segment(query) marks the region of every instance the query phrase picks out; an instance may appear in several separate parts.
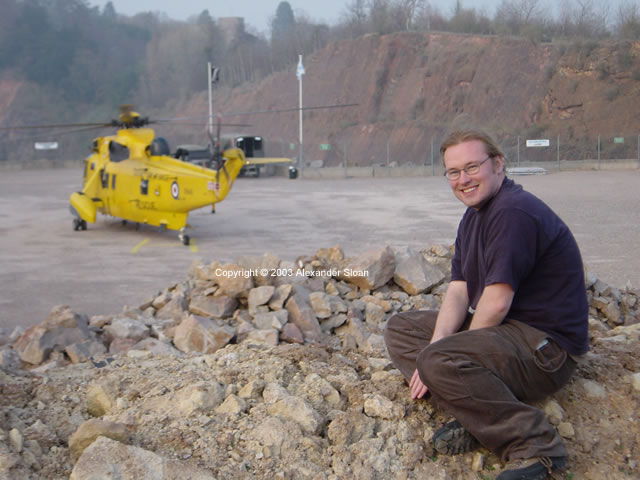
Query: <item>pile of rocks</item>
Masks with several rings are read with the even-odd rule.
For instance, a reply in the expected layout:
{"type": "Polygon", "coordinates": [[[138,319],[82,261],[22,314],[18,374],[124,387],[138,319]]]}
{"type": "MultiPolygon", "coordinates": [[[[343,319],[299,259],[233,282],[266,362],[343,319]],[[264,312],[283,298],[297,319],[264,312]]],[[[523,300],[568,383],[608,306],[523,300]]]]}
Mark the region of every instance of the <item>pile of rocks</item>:
{"type": "MultiPolygon", "coordinates": [[[[88,317],[57,306],[43,323],[23,331],[0,332],[0,478],[109,478],[109,472],[122,471],[122,478],[422,478],[459,478],[500,469],[497,459],[484,450],[457,458],[436,458],[429,442],[433,430],[448,419],[427,401],[411,402],[401,375],[391,365],[384,348],[382,329],[391,314],[414,309],[437,309],[447,285],[451,248],[438,245],[419,250],[382,248],[368,251],[357,257],[345,258],[339,247],[318,250],[312,257],[287,262],[269,254],[259,257],[243,257],[230,264],[196,262],[190,267],[187,279],[118,314],[88,317]]],[[[640,380],[638,354],[640,311],[637,290],[611,288],[588,273],[592,353],[570,385],[540,406],[568,443],[579,478],[609,478],[613,461],[621,478],[638,473],[637,434],[623,431],[628,422],[636,420],[640,380]]]]}
{"type": "Polygon", "coordinates": [[[345,342],[367,351],[383,348],[380,327],[391,313],[419,308],[437,308],[442,289],[438,289],[445,281],[450,248],[437,246],[421,251],[406,249],[395,251],[388,247],[369,251],[356,258],[345,259],[339,247],[319,250],[312,258],[300,258],[294,263],[282,261],[269,253],[259,257],[242,257],[229,264],[195,262],[190,268],[185,282],[171,286],[145,301],[137,308],[127,308],[120,314],[87,318],[62,306],[55,308],[44,322],[27,330],[12,345],[22,361],[32,365],[39,365],[48,360],[53,352],[62,352],[66,355],[54,355],[54,361],[38,370],[60,365],[67,358],[74,363],[133,350],[175,355],[212,353],[231,342],[277,346],[280,342],[301,343],[321,342],[333,333],[346,338],[345,342]]]}

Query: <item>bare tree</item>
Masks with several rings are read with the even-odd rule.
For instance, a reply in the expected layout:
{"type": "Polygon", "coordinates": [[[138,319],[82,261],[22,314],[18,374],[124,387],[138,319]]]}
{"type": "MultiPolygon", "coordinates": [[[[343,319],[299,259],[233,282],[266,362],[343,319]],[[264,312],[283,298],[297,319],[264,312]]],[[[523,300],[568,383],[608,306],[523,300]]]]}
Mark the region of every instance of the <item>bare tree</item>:
{"type": "Polygon", "coordinates": [[[619,37],[624,38],[636,39],[640,38],[640,10],[637,3],[629,0],[626,0],[619,4],[617,12],[616,24],[615,27],[616,33],[619,37]]]}
{"type": "Polygon", "coordinates": [[[531,28],[535,25],[540,25],[544,23],[545,17],[545,9],[542,0],[502,0],[502,1],[496,12],[496,22],[501,24],[508,34],[519,34],[524,31],[527,27],[531,28]]]}
{"type": "Polygon", "coordinates": [[[424,0],[397,0],[394,6],[397,12],[399,17],[403,24],[404,30],[409,31],[412,27],[413,22],[417,12],[421,8],[424,3],[424,0]]]}
{"type": "Polygon", "coordinates": [[[414,24],[417,29],[426,31],[435,30],[446,30],[447,21],[437,6],[433,6],[430,2],[423,2],[416,13],[414,20],[414,24]]]}

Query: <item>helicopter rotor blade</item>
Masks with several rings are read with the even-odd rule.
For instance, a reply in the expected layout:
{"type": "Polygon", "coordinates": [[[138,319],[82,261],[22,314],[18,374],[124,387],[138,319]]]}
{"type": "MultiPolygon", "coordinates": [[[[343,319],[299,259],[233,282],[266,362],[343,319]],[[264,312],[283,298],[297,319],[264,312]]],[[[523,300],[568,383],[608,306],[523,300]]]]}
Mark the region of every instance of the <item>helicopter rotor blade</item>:
{"type": "Polygon", "coordinates": [[[16,138],[6,139],[8,141],[13,141],[11,142],[30,140],[40,138],[44,135],[51,137],[56,137],[95,130],[106,128],[101,125],[99,126],[92,126],[78,129],[74,130],[66,130],[58,131],[47,133],[43,133],[33,134],[21,137],[16,138]]]}
{"type": "MultiPolygon", "coordinates": [[[[183,126],[202,126],[203,124],[202,122],[196,123],[192,123],[179,122],[175,123],[171,123],[171,125],[176,127],[183,126]]],[[[221,126],[226,127],[248,127],[253,126],[250,124],[243,124],[233,123],[235,124],[227,123],[222,123],[221,126]]],[[[156,121],[156,123],[162,123],[166,124],[170,122],[162,122],[156,121]]]]}
{"type": "Polygon", "coordinates": [[[299,108],[300,107],[294,107],[282,109],[273,109],[258,111],[236,112],[232,112],[221,114],[224,116],[235,116],[246,115],[259,114],[276,113],[280,113],[303,110],[303,111],[308,110],[329,109],[336,108],[341,108],[357,106],[360,105],[357,103],[352,103],[348,104],[335,104],[331,105],[311,106],[299,108]]]}
{"type": "Polygon", "coordinates": [[[62,128],[85,127],[91,127],[93,128],[108,127],[112,125],[109,123],[73,123],[69,124],[61,124],[39,125],[9,126],[11,127],[0,127],[0,130],[20,130],[41,129],[62,128]]]}

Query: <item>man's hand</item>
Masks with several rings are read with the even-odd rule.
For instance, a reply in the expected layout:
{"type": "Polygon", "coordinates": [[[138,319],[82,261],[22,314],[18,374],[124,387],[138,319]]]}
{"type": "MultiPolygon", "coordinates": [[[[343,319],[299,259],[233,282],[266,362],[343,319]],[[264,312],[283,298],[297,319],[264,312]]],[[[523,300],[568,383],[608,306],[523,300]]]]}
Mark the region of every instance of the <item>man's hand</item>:
{"type": "Polygon", "coordinates": [[[411,391],[411,399],[414,400],[422,397],[427,393],[428,389],[422,382],[419,376],[417,368],[413,374],[409,384],[411,391]]]}

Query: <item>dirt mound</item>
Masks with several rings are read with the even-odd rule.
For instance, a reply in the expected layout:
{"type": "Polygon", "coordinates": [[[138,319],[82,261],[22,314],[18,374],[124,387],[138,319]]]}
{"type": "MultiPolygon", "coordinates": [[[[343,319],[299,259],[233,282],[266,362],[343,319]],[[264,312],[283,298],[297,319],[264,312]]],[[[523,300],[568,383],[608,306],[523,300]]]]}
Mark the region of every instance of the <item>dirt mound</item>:
{"type": "MultiPolygon", "coordinates": [[[[271,255],[239,258],[234,264],[193,264],[187,279],[141,302],[140,308],[106,316],[87,317],[58,306],[44,322],[22,333],[0,335],[0,478],[65,479],[109,478],[117,470],[123,478],[387,479],[392,478],[492,478],[501,467],[496,457],[483,449],[458,457],[437,456],[430,443],[432,433],[449,418],[426,400],[411,402],[405,382],[388,360],[380,334],[388,317],[397,312],[417,308],[437,308],[446,285],[450,248],[437,246],[420,251],[377,249],[346,260],[338,247],[320,250],[313,256],[288,264],[271,255]]],[[[638,478],[639,434],[636,428],[640,386],[638,292],[631,289],[617,290],[588,275],[591,351],[568,386],[540,405],[566,441],[571,463],[563,478],[638,478]]]]}

